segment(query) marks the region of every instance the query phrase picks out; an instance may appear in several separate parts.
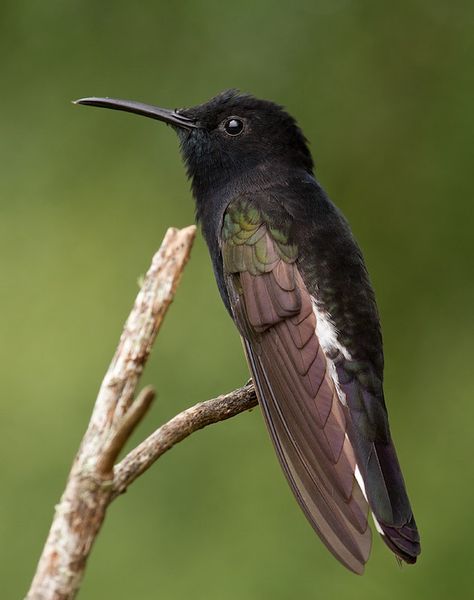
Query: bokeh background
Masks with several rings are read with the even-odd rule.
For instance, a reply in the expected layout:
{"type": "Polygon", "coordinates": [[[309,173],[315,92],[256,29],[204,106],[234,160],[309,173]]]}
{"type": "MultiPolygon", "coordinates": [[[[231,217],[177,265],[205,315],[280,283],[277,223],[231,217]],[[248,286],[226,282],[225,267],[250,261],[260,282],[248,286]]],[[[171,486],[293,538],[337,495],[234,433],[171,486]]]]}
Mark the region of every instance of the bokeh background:
{"type": "MultiPolygon", "coordinates": [[[[0,7],[0,360],[2,399],[0,405],[0,586],[2,599],[21,599],[29,584],[73,456],[86,425],[100,383],[137,290],[137,279],[146,269],[168,225],[184,226],[193,222],[193,205],[173,132],[156,122],[120,113],[73,106],[69,100],[86,95],[106,95],[137,99],[170,107],[196,104],[231,86],[282,102],[299,120],[312,145],[319,180],[348,217],[364,251],[379,301],[386,346],[386,392],[394,435],[423,539],[423,553],[417,566],[401,568],[377,538],[365,576],[357,578],[338,565],[311,531],[287,488],[257,410],[198,433],[171,451],[112,506],[90,560],[80,598],[92,599],[202,599],[436,599],[469,597],[473,584],[472,423],[474,418],[472,350],[474,292],[473,279],[474,5],[472,1],[404,0],[395,3],[354,0],[269,1],[229,3],[207,0],[125,2],[2,0],[0,7]]],[[[134,439],[140,439],[180,409],[241,385],[249,377],[237,335],[218,298],[204,242],[200,237],[142,382],[156,385],[160,399],[134,439]]]]}

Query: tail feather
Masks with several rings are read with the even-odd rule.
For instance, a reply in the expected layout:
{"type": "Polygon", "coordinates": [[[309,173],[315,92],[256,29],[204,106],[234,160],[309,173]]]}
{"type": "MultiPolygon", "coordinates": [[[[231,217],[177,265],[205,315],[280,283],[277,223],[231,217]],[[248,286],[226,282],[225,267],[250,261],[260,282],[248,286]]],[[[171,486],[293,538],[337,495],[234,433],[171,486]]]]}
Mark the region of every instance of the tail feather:
{"type": "Polygon", "coordinates": [[[413,515],[409,523],[401,527],[393,527],[380,523],[381,528],[383,531],[382,539],[386,544],[396,555],[409,564],[414,564],[421,550],[420,545],[420,539],[413,515]]]}
{"type": "MultiPolygon", "coordinates": [[[[405,484],[393,442],[391,440],[386,444],[375,443],[374,448],[380,470],[379,475],[383,480],[389,496],[392,515],[391,519],[387,521],[379,514],[378,522],[383,533],[382,538],[386,545],[402,560],[413,565],[421,551],[419,534],[407,494],[405,484]]],[[[377,517],[377,509],[376,504],[372,509],[377,517]]],[[[370,486],[369,488],[369,503],[370,501],[370,486]]]]}
{"type": "Polygon", "coordinates": [[[388,421],[381,385],[367,389],[360,382],[357,375],[347,369],[342,360],[336,366],[340,386],[346,397],[347,404],[346,415],[348,423],[348,434],[354,448],[358,465],[364,482],[367,498],[383,540],[396,556],[410,564],[415,563],[421,551],[419,534],[408,497],[405,484],[396,452],[389,430],[388,421]]]}

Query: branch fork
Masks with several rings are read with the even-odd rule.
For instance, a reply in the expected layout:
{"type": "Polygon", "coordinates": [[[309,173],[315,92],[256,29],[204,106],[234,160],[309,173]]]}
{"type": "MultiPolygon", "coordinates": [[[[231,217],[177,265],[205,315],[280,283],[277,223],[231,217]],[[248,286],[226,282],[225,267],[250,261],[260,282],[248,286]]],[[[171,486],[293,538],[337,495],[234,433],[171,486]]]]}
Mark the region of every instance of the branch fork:
{"type": "Polygon", "coordinates": [[[155,397],[153,387],[145,387],[133,401],[140,377],[168,308],[172,301],[192,248],[196,230],[194,225],[181,230],[169,228],[160,248],[154,257],[124,328],[118,347],[100,388],[89,424],[73,463],[64,492],[55,510],[53,521],[26,600],[71,600],[76,596],[84,575],[88,557],[104,520],[109,504],[122,493],[165,452],[194,432],[210,424],[230,418],[255,406],[257,401],[252,384],[187,409],[159,428],[116,464],[117,459],[135,428],[146,415],[155,397]]]}

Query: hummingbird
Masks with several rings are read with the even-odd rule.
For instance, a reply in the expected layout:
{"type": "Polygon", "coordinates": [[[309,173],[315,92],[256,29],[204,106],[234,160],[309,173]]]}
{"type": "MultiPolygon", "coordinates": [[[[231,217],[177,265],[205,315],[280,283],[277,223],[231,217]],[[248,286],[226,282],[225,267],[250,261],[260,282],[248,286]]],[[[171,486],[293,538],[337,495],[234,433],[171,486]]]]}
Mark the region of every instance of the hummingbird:
{"type": "Polygon", "coordinates": [[[131,112],[164,122],[176,130],[196,206],[196,216],[208,246],[220,295],[240,334],[263,416],[282,470],[303,513],[330,552],[349,570],[362,575],[371,550],[370,512],[378,533],[400,562],[415,563],[420,552],[420,539],[390,431],[383,389],[384,356],[378,308],[362,254],[346,220],[316,180],[309,144],[296,121],[281,105],[234,90],[227,90],[198,106],[172,110],[128,100],[95,97],[81,98],[74,103],[131,112]]]}

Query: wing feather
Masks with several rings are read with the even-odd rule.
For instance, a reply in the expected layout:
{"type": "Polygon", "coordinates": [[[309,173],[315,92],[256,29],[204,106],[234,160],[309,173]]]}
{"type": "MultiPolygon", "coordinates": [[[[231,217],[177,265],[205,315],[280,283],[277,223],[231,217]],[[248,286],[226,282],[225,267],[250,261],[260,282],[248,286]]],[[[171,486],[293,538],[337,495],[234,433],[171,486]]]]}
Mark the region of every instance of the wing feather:
{"type": "Polygon", "coordinates": [[[306,516],[325,544],[342,563],[356,573],[362,573],[371,548],[371,533],[367,523],[368,505],[355,477],[356,464],[355,455],[347,433],[346,417],[327,364],[327,359],[316,335],[316,316],[313,310],[311,299],[294,260],[292,247],[276,241],[263,223],[256,222],[253,229],[246,229],[235,244],[229,239],[222,247],[227,288],[235,320],[244,339],[244,345],[267,426],[280,461],[291,488],[306,516]]]}
{"type": "MultiPolygon", "coordinates": [[[[287,423],[278,408],[268,379],[251,346],[244,341],[250,367],[254,375],[258,394],[264,415],[278,458],[295,497],[311,525],[334,556],[355,573],[362,574],[370,551],[371,539],[370,530],[367,526],[367,511],[358,509],[360,505],[364,506],[364,499],[360,490],[354,489],[355,510],[351,520],[357,522],[357,529],[336,505],[337,496],[329,483],[325,481],[315,472],[311,453],[304,459],[304,449],[300,449],[292,437],[287,423]]],[[[357,488],[357,483],[352,482],[353,487],[357,488]]]]}

